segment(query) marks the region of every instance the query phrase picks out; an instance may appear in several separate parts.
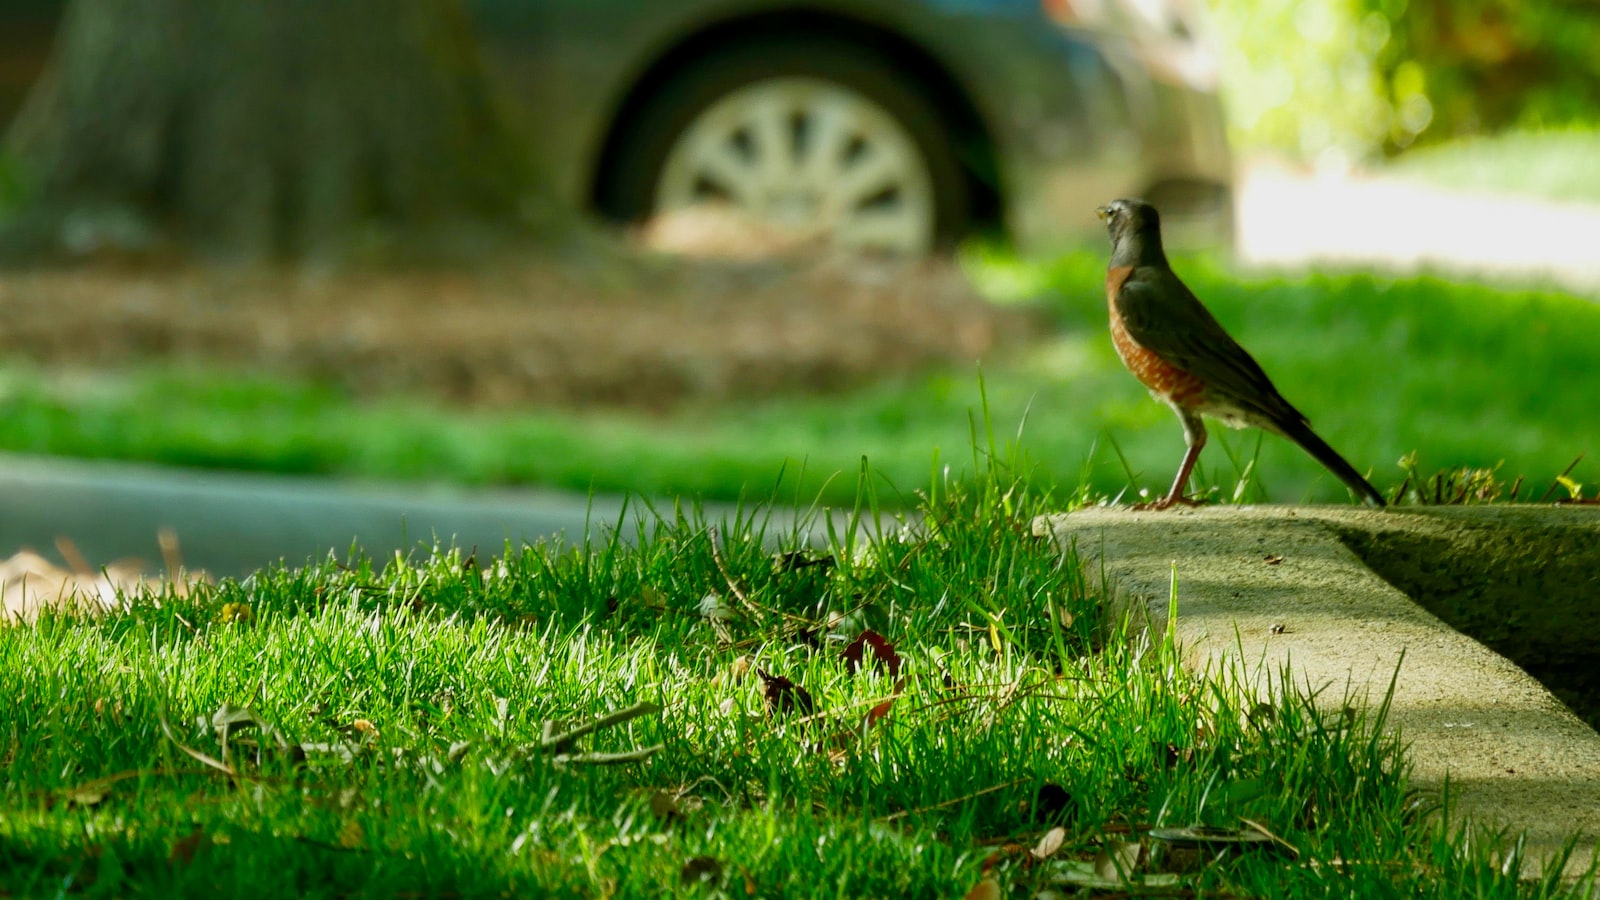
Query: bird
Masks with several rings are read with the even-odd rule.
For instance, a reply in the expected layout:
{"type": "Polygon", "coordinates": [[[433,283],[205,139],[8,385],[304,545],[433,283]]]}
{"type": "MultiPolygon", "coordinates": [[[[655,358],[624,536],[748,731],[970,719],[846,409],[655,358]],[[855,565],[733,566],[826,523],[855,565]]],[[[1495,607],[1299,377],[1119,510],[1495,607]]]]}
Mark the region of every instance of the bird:
{"type": "Polygon", "coordinates": [[[1308,419],[1279,393],[1257,362],[1231,337],[1170,267],[1163,248],[1158,210],[1142,200],[1124,198],[1095,209],[1109,232],[1112,248],[1106,279],[1111,336],[1118,355],[1133,375],[1178,415],[1184,430],[1186,451],[1170,490],[1162,499],[1137,505],[1136,509],[1164,510],[1178,504],[1193,506],[1199,502],[1185,495],[1185,487],[1208,437],[1203,417],[1216,419],[1233,428],[1256,427],[1292,440],[1371,506],[1385,506],[1384,497],[1349,463],[1312,430],[1308,419]]]}

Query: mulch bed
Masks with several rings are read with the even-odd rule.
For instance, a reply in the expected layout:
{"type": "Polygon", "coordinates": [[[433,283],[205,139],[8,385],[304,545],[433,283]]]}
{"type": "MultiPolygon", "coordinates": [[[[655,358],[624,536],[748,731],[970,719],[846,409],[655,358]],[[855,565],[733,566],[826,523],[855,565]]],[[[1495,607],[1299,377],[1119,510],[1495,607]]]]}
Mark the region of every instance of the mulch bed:
{"type": "Polygon", "coordinates": [[[836,390],[879,377],[974,360],[1001,343],[1021,339],[1035,329],[1027,316],[983,302],[950,260],[903,262],[815,254],[763,259],[709,259],[592,249],[507,260],[465,271],[348,271],[320,274],[278,270],[99,262],[71,268],[42,268],[0,275],[0,349],[12,360],[103,369],[163,360],[222,365],[332,383],[360,396],[423,392],[449,402],[488,407],[596,405],[663,408],[689,400],[763,397],[787,392],[836,390]]]}

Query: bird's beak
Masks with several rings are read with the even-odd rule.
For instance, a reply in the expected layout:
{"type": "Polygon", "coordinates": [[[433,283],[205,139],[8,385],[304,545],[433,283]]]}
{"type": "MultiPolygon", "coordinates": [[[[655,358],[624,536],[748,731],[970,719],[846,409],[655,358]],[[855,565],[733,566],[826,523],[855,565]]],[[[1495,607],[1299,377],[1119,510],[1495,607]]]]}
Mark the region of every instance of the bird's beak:
{"type": "Polygon", "coordinates": [[[1105,221],[1108,219],[1110,212],[1108,207],[1104,206],[1100,206],[1095,209],[1095,213],[1098,219],[1105,221]]]}

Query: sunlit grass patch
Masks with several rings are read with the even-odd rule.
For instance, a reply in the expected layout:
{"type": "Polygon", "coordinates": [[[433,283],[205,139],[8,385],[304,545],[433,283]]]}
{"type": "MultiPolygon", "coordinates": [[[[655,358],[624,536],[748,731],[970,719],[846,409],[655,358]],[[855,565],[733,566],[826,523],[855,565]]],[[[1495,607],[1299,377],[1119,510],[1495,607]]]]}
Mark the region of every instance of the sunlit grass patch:
{"type": "Polygon", "coordinates": [[[1259,895],[1439,894],[1471,877],[1483,896],[1544,896],[1559,886],[1523,887],[1490,849],[1446,833],[1434,806],[1409,790],[1399,737],[1384,730],[1382,698],[1255,697],[1236,672],[1188,672],[1176,648],[1109,619],[1096,581],[1067,550],[1032,535],[1031,518],[1058,505],[1010,476],[1011,453],[991,440],[978,453],[983,479],[934,481],[919,516],[892,527],[814,524],[827,539],[767,533],[761,518],[741,513],[721,522],[684,507],[627,535],[597,536],[584,546],[542,544],[492,561],[445,549],[418,563],[333,562],[135,600],[126,610],[93,617],[48,612],[34,625],[0,629],[0,886],[18,895],[200,894],[654,896],[682,891],[764,896],[962,896],[984,879],[1017,896],[1110,881],[1111,889],[1259,895]],[[1150,836],[1161,827],[1200,827],[1208,852],[1150,836]],[[1250,842],[1215,850],[1227,834],[1250,842]]]}
{"type": "MultiPolygon", "coordinates": [[[[909,507],[934,458],[966,474],[971,412],[986,402],[997,428],[1021,442],[1019,472],[1035,485],[1106,496],[1165,491],[1184,449],[1179,423],[1123,370],[1106,335],[1102,254],[1083,252],[1040,263],[976,252],[968,267],[998,302],[1027,302],[1054,324],[1050,336],[962,367],[893,378],[840,393],[680,407],[660,415],[609,409],[458,409],[403,396],[361,402],[325,386],[215,370],[155,369],[73,376],[9,368],[0,399],[0,449],[214,468],[498,485],[527,484],[585,491],[692,495],[709,501],[767,497],[777,486],[788,495],[849,504],[861,457],[870,459],[886,504],[909,507]]],[[[1406,479],[1400,460],[1413,452],[1423,470],[1495,468],[1507,482],[1522,475],[1539,492],[1580,453],[1589,452],[1571,478],[1593,485],[1600,459],[1589,412],[1600,389],[1592,336],[1600,332],[1600,305],[1556,292],[1508,290],[1429,277],[1389,278],[1363,273],[1244,275],[1205,258],[1178,259],[1178,271],[1328,441],[1384,491],[1406,479]]],[[[1345,488],[1286,440],[1218,427],[1200,463],[1200,480],[1230,499],[1243,478],[1242,500],[1345,502],[1345,488]]]]}

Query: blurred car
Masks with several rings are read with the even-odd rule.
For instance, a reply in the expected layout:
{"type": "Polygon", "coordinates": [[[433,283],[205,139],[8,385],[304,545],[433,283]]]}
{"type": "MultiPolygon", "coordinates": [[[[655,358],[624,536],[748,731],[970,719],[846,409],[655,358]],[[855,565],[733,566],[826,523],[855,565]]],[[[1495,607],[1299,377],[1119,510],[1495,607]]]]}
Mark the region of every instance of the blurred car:
{"type": "MultiPolygon", "coordinates": [[[[1217,90],[1217,74],[1197,0],[469,0],[486,48],[533,120],[537,158],[566,200],[618,222],[634,222],[665,210],[719,203],[753,219],[875,250],[921,254],[975,232],[1002,232],[1024,249],[1045,250],[1101,235],[1092,208],[1117,196],[1141,196],[1160,207],[1176,242],[1232,243],[1231,162],[1217,90]]],[[[9,0],[5,8],[38,11],[60,4],[44,0],[9,0]]],[[[37,35],[38,30],[0,21],[0,33],[37,35]]],[[[43,60],[37,46],[11,59],[43,60]]],[[[17,81],[17,63],[1,70],[17,81]]]]}

